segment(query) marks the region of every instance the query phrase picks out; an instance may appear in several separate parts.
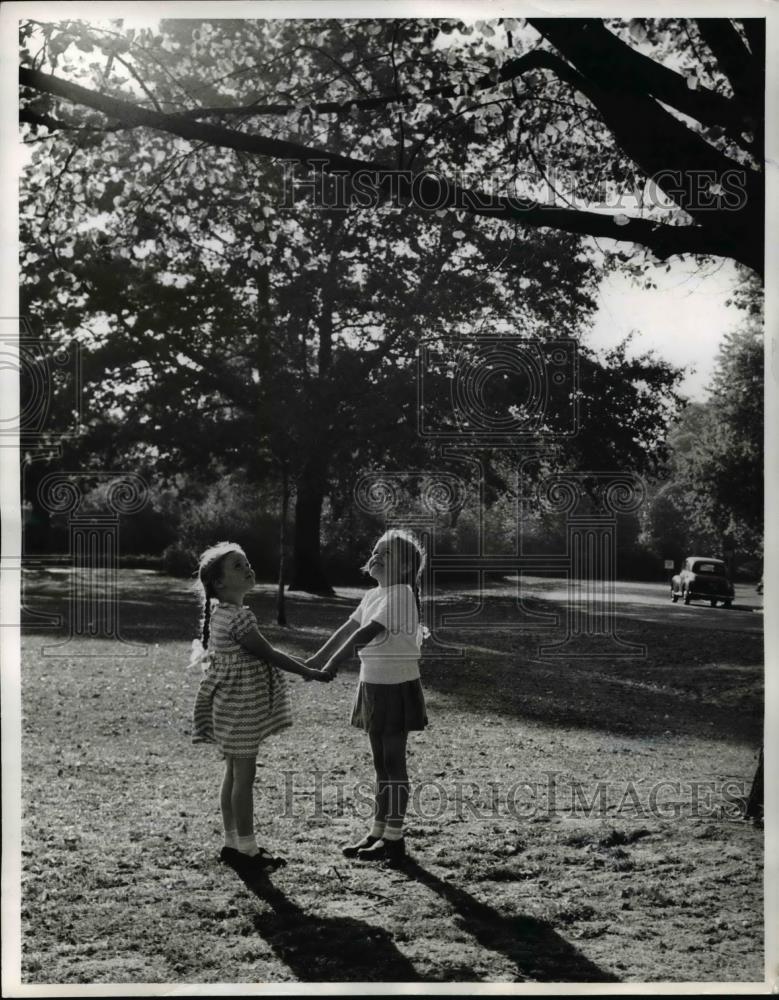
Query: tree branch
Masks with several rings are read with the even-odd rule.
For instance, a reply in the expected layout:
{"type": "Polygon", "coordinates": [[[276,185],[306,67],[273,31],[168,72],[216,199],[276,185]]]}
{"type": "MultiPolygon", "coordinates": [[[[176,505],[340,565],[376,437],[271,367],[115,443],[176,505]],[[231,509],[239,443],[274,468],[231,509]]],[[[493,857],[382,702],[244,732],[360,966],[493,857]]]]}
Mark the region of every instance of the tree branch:
{"type": "Polygon", "coordinates": [[[72,125],[58,120],[47,114],[39,113],[35,112],[28,108],[20,108],[19,113],[19,122],[36,126],[43,126],[52,131],[62,130],[63,131],[84,131],[84,127],[72,125]]]}
{"type": "Polygon", "coordinates": [[[623,87],[622,74],[615,72],[610,57],[612,44],[606,39],[607,34],[600,21],[560,19],[528,19],[530,23],[573,64],[577,79],[574,84],[596,105],[618,144],[649,178],[666,178],[657,182],[672,198],[702,226],[717,231],[727,228],[738,239],[746,238],[746,230],[761,228],[763,216],[762,178],[714,148],[661,106],[652,96],[623,87]],[[735,170],[744,176],[745,204],[742,211],[717,211],[706,194],[712,185],[725,183],[735,170]],[[681,184],[671,181],[677,190],[669,189],[669,178],[681,177],[681,184]]]}
{"type": "Polygon", "coordinates": [[[722,72],[728,79],[737,98],[748,104],[754,96],[753,79],[753,60],[734,27],[727,19],[699,18],[696,22],[700,34],[717,61],[722,72]]]}
{"type": "MultiPolygon", "coordinates": [[[[684,76],[632,48],[611,32],[599,21],[574,20],[569,22],[571,28],[587,24],[588,45],[595,45],[599,57],[608,64],[609,73],[617,80],[620,88],[626,88],[639,95],[650,95],[704,125],[724,127],[730,137],[742,146],[745,109],[730,99],[707,88],[699,87],[691,90],[684,76]]],[[[544,21],[532,18],[530,23],[540,31],[544,21]]]]}
{"type": "MultiPolygon", "coordinates": [[[[644,245],[663,260],[674,254],[692,253],[711,254],[731,257],[762,273],[762,239],[756,239],[754,227],[743,232],[721,225],[723,212],[713,211],[712,226],[672,226],[641,219],[631,219],[623,225],[612,216],[596,212],[540,206],[530,200],[487,195],[474,189],[467,189],[432,174],[420,174],[415,177],[413,191],[416,204],[440,209],[452,207],[477,215],[513,220],[524,226],[554,228],[581,235],[590,235],[644,245]]],[[[376,178],[378,190],[386,193],[391,182],[397,182],[402,195],[404,178],[393,167],[380,163],[360,160],[290,142],[235,131],[211,124],[187,121],[176,115],[167,115],[94,92],[80,86],[26,67],[20,67],[20,82],[26,86],[99,111],[130,126],[144,126],[215,146],[310,165],[316,164],[351,177],[358,173],[376,178]]],[[[409,181],[405,178],[406,195],[409,181]]]]}

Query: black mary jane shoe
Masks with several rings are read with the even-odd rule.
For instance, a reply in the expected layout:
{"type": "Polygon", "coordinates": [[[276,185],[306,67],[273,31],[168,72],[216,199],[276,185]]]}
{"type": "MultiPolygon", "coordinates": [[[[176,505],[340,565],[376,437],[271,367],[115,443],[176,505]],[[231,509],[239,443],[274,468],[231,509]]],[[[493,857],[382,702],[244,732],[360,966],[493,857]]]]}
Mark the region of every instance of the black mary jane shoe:
{"type": "Polygon", "coordinates": [[[271,870],[286,866],[287,862],[284,858],[271,855],[264,847],[259,847],[257,853],[248,859],[253,866],[271,870]]]}
{"type": "Polygon", "coordinates": [[[366,834],[358,843],[352,845],[344,846],[342,850],[343,855],[348,858],[353,858],[357,857],[360,851],[369,848],[376,843],[380,839],[370,834],[366,834]]]}
{"type": "Polygon", "coordinates": [[[259,848],[255,855],[248,855],[233,848],[223,847],[220,853],[220,860],[234,868],[249,872],[263,870],[274,870],[286,866],[287,862],[284,858],[272,856],[265,848],[259,848]]]}
{"type": "Polygon", "coordinates": [[[356,857],[359,861],[368,862],[384,862],[390,865],[400,864],[405,858],[405,841],[403,837],[397,840],[385,840],[381,838],[368,848],[358,850],[356,857]]]}

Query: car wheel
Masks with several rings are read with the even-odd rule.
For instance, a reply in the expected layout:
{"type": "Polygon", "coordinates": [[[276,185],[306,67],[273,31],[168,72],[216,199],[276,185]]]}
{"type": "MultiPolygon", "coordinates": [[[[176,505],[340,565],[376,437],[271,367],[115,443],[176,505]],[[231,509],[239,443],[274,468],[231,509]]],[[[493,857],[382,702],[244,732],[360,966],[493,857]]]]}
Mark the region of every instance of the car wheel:
{"type": "Polygon", "coordinates": [[[685,605],[689,605],[691,600],[691,594],[689,589],[685,589],[683,593],[683,602],[685,605]]]}
{"type": "Polygon", "coordinates": [[[732,602],[731,600],[727,600],[723,602],[723,606],[729,610],[732,606],[732,602]]]}
{"type": "Polygon", "coordinates": [[[711,599],[710,600],[710,606],[714,609],[717,605],[717,600],[713,598],[711,599]]]}

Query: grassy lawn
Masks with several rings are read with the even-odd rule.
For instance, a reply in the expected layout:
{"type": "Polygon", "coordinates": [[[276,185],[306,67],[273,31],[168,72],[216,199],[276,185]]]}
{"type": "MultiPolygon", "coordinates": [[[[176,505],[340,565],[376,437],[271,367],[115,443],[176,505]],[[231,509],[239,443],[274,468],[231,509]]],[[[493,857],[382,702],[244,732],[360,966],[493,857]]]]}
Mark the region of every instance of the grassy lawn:
{"type": "MultiPolygon", "coordinates": [[[[647,659],[564,662],[538,659],[535,640],[501,627],[517,614],[510,599],[496,594],[487,601],[493,629],[452,634],[467,651],[461,660],[427,657],[422,667],[431,726],[410,738],[410,768],[417,791],[406,827],[413,860],[403,872],[345,862],[338,847],[366,827],[371,770],[367,738],[347,724],[357,665],[326,686],[290,678],[296,726],[264,744],[254,801],[259,838],[288,859],[287,867],[250,886],[216,860],[222,839],[217,798],[222,766],[215,749],[190,745],[190,711],[199,677],[185,668],[197,620],[197,602],[185,583],[144,571],[121,572],[121,632],[136,647],[97,639],[75,639],[51,656],[40,651],[65,636],[29,625],[22,640],[23,743],[22,978],[24,983],[95,983],[428,982],[763,981],[763,832],[736,818],[732,801],[751,781],[762,724],[762,637],[717,629],[713,617],[685,629],[626,620],[620,634],[649,648],[647,659]]],[[[289,629],[274,626],[274,589],[259,586],[248,600],[268,637],[296,655],[310,653],[353,610],[361,592],[344,590],[332,599],[288,595],[289,629]]],[[[24,601],[40,615],[66,611],[67,577],[42,572],[29,578],[24,601]]]]}

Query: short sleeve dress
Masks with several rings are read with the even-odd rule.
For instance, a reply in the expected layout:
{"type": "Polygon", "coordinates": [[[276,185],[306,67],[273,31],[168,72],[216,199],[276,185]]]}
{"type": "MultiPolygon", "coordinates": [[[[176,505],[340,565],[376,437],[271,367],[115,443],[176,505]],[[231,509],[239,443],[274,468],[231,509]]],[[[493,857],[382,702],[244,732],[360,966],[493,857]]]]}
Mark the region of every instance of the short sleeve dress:
{"type": "Polygon", "coordinates": [[[258,627],[256,618],[249,608],[220,603],[211,615],[209,647],[210,662],[200,684],[194,703],[192,743],[215,743],[224,755],[253,758],[257,756],[260,743],[268,737],[292,724],[290,701],[286,679],[280,670],[247,652],[240,644],[239,639],[258,627]]]}

